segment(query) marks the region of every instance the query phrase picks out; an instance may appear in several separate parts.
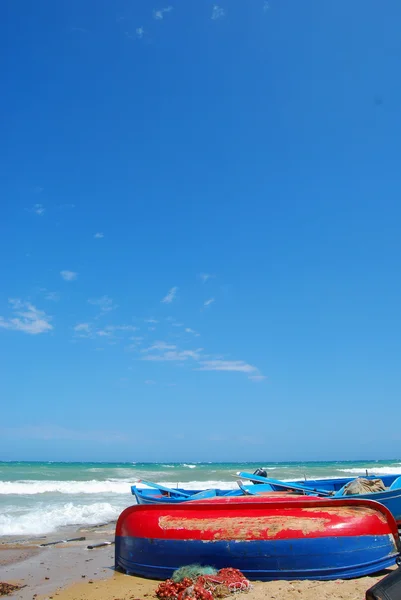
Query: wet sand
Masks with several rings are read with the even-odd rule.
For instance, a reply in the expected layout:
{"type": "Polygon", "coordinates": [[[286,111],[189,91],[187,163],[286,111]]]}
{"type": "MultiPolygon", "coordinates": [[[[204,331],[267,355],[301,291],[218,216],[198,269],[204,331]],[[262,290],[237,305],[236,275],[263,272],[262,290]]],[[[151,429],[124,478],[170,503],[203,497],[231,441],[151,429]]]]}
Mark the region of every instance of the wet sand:
{"type": "MultiPolygon", "coordinates": [[[[114,572],[114,544],[90,550],[86,546],[114,540],[114,524],[109,524],[100,527],[65,531],[38,539],[7,539],[0,543],[0,581],[24,586],[8,597],[23,600],[121,600],[143,600],[155,597],[154,593],[159,582],[135,577],[114,572]],[[40,547],[39,544],[82,536],[87,537],[84,541],[64,543],[40,547]]],[[[366,591],[390,571],[376,575],[352,580],[341,580],[325,582],[311,581],[297,581],[253,582],[251,590],[235,597],[245,596],[250,600],[304,600],[327,600],[331,599],[352,600],[364,599],[366,591]]]]}

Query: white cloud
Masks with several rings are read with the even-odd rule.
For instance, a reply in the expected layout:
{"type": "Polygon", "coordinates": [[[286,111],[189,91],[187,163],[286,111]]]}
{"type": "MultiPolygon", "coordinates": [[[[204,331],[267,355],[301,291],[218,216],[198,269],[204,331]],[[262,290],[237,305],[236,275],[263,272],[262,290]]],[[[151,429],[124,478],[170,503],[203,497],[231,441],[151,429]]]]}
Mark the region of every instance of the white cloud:
{"type": "Polygon", "coordinates": [[[102,337],[108,337],[112,336],[112,332],[111,331],[101,330],[97,330],[96,333],[97,336],[102,337]]]}
{"type": "Polygon", "coordinates": [[[158,324],[158,320],[157,320],[153,318],[148,318],[150,319],[145,319],[144,321],[145,323],[154,324],[158,324]]]}
{"type": "Polygon", "coordinates": [[[203,283],[205,283],[214,276],[210,275],[212,274],[204,273],[200,273],[199,276],[203,283]]]}
{"type": "Polygon", "coordinates": [[[95,338],[96,336],[101,337],[108,337],[110,338],[114,336],[115,332],[121,331],[124,332],[134,332],[138,329],[136,327],[129,325],[108,325],[101,329],[94,328],[93,323],[79,323],[73,328],[77,335],[78,333],[78,337],[86,337],[95,338]]]}
{"type": "Polygon", "coordinates": [[[94,238],[96,239],[100,239],[104,237],[104,234],[102,232],[98,232],[94,234],[94,238]]]}
{"type": "Polygon", "coordinates": [[[116,331],[122,331],[133,332],[137,331],[138,328],[134,326],[130,325],[110,325],[105,327],[105,330],[113,332],[116,331]]]}
{"type": "Polygon", "coordinates": [[[265,1],[263,7],[263,11],[266,12],[270,9],[270,5],[268,1],[266,0],[265,1]]]}
{"type": "Polygon", "coordinates": [[[160,301],[163,303],[172,303],[176,296],[178,289],[178,287],[172,287],[169,291],[167,295],[160,301]]]}
{"type": "Polygon", "coordinates": [[[28,302],[23,302],[18,299],[9,299],[9,302],[12,307],[13,314],[14,316],[8,319],[0,317],[0,328],[17,331],[21,331],[28,334],[34,335],[50,331],[54,328],[50,323],[51,317],[28,302]]]}
{"type": "Polygon", "coordinates": [[[143,27],[138,27],[135,32],[138,39],[142,39],[144,37],[145,31],[143,27]]]}
{"type": "Polygon", "coordinates": [[[35,204],[34,204],[30,211],[31,212],[35,213],[37,215],[41,216],[44,214],[45,210],[43,204],[37,203],[35,204]]]}
{"type": "Polygon", "coordinates": [[[226,11],[222,8],[217,5],[214,5],[213,8],[212,13],[212,17],[211,15],[212,20],[216,20],[225,17],[226,13],[226,11]]]}
{"type": "Polygon", "coordinates": [[[66,281],[73,281],[77,279],[77,273],[72,271],[66,270],[64,270],[60,272],[61,277],[66,281]]]}
{"type": "Polygon", "coordinates": [[[156,383],[155,381],[151,380],[147,380],[143,383],[145,383],[145,385],[155,385],[156,383]]]}
{"type": "Polygon", "coordinates": [[[251,375],[253,376],[249,376],[249,379],[256,382],[260,382],[266,379],[266,376],[260,375],[251,375]]]}
{"type": "Polygon", "coordinates": [[[142,352],[165,351],[163,350],[174,350],[177,348],[176,345],[169,344],[163,341],[156,341],[153,345],[146,349],[143,349],[142,352]]]}
{"type": "Polygon", "coordinates": [[[74,325],[74,330],[78,336],[79,337],[90,337],[92,334],[92,327],[90,323],[80,323],[75,326],[74,325]]]}
{"type": "Polygon", "coordinates": [[[242,361],[215,360],[208,360],[206,361],[201,361],[200,364],[201,365],[198,370],[205,371],[231,371],[247,373],[258,373],[258,369],[256,367],[242,361]]]}
{"type": "Polygon", "coordinates": [[[153,17],[157,20],[161,20],[164,18],[164,14],[167,13],[171,12],[173,9],[172,5],[162,9],[157,10],[153,10],[153,17]]]}
{"type": "Polygon", "coordinates": [[[153,361],[174,361],[176,362],[185,361],[189,359],[198,360],[200,359],[200,351],[203,349],[199,349],[194,351],[188,350],[179,351],[177,350],[167,351],[161,354],[150,354],[143,357],[142,356],[142,360],[153,361]]]}
{"type": "Polygon", "coordinates": [[[51,292],[46,290],[46,288],[39,290],[44,293],[44,298],[47,300],[56,302],[60,300],[60,294],[57,292],[51,292]]]}
{"type": "Polygon", "coordinates": [[[103,297],[92,299],[88,299],[88,303],[95,306],[99,307],[101,313],[106,313],[116,309],[118,306],[114,304],[113,305],[113,300],[106,295],[102,296],[103,297]]]}
{"type": "Polygon", "coordinates": [[[215,299],[213,298],[211,298],[207,300],[204,303],[204,307],[208,307],[215,302],[215,299]]]}
{"type": "Polygon", "coordinates": [[[57,208],[60,210],[68,210],[73,209],[75,208],[75,204],[71,203],[67,203],[59,205],[58,206],[57,208]]]}
{"type": "Polygon", "coordinates": [[[185,328],[185,332],[191,334],[196,335],[194,336],[198,337],[201,335],[194,330],[190,328],[185,328]]]}

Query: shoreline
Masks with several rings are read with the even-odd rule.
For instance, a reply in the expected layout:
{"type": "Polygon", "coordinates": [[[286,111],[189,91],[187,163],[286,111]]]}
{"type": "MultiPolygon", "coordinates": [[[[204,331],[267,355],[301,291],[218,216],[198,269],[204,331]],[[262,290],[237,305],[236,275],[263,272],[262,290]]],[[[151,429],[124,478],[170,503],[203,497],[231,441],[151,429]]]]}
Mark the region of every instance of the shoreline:
{"type": "MultiPolygon", "coordinates": [[[[7,596],[21,600],[66,600],[144,600],[148,598],[156,598],[155,591],[160,582],[120,573],[114,571],[114,521],[103,525],[76,529],[69,528],[61,532],[18,540],[0,540],[0,582],[24,586],[7,596]],[[83,536],[86,540],[52,544],[62,539],[67,539],[83,536]],[[110,542],[112,544],[88,550],[88,545],[110,542]],[[40,543],[50,544],[41,548],[40,543]]],[[[384,572],[356,579],[327,581],[305,580],[262,582],[252,582],[252,589],[246,593],[248,600],[280,600],[284,599],[327,600],[333,599],[350,600],[361,600],[368,589],[393,570],[389,569],[384,572]]]]}

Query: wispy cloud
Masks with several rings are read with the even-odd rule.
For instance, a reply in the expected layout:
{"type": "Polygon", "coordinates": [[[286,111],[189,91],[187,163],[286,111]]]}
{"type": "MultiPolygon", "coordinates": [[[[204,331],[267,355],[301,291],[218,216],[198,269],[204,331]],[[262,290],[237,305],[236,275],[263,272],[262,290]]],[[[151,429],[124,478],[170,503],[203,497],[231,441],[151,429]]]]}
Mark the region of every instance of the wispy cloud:
{"type": "Polygon", "coordinates": [[[107,331],[114,332],[118,331],[129,332],[134,332],[138,330],[138,328],[134,326],[130,325],[109,325],[104,328],[107,331]]]}
{"type": "Polygon", "coordinates": [[[168,7],[156,10],[155,8],[153,11],[153,15],[154,19],[158,20],[162,20],[164,18],[164,14],[167,13],[171,12],[173,9],[173,7],[172,6],[168,6],[168,7]]]}
{"type": "Polygon", "coordinates": [[[270,5],[268,1],[266,0],[265,1],[263,7],[263,12],[268,12],[270,8],[270,5]]]}
{"type": "Polygon", "coordinates": [[[95,233],[93,237],[96,239],[100,239],[104,237],[104,234],[102,232],[99,232],[95,233]]]}
{"type": "Polygon", "coordinates": [[[75,204],[71,203],[63,203],[65,204],[58,205],[57,209],[58,208],[60,210],[70,210],[75,208],[75,204]]]}
{"type": "Polygon", "coordinates": [[[222,18],[226,16],[226,10],[221,7],[217,5],[214,5],[212,10],[212,14],[211,19],[213,20],[217,20],[222,18]]]}
{"type": "Polygon", "coordinates": [[[37,203],[33,205],[33,207],[29,211],[37,215],[42,216],[45,212],[45,208],[42,203],[37,203]]]}
{"type": "Polygon", "coordinates": [[[203,283],[205,283],[214,276],[208,273],[200,273],[199,276],[203,283]]]}
{"type": "Polygon", "coordinates": [[[156,382],[152,380],[145,380],[145,385],[156,385],[156,382]]]}
{"type": "Polygon", "coordinates": [[[198,370],[203,371],[230,371],[241,372],[249,374],[258,372],[257,368],[243,361],[214,360],[200,361],[200,366],[198,370]]]}
{"type": "Polygon", "coordinates": [[[185,328],[185,332],[191,334],[195,335],[197,337],[201,336],[200,335],[200,334],[191,328],[185,328]]]}
{"type": "Polygon", "coordinates": [[[118,306],[114,304],[113,305],[113,300],[106,295],[103,296],[99,298],[89,299],[88,298],[88,303],[92,305],[97,306],[100,310],[102,315],[103,314],[109,312],[116,309],[118,306]]]}
{"type": "Polygon", "coordinates": [[[60,294],[57,292],[46,292],[45,296],[43,297],[47,300],[56,302],[60,300],[60,294]]]}
{"type": "Polygon", "coordinates": [[[236,361],[220,359],[216,360],[200,360],[198,370],[203,371],[214,371],[235,372],[245,373],[251,381],[260,382],[267,378],[260,373],[258,368],[243,361],[238,360],[236,361]]]}
{"type": "Polygon", "coordinates": [[[172,287],[167,294],[161,301],[163,303],[171,303],[175,300],[178,289],[178,287],[172,287]]]}
{"type": "Polygon", "coordinates": [[[187,361],[188,359],[199,360],[200,358],[200,353],[202,349],[196,350],[174,350],[163,352],[159,354],[148,354],[142,357],[142,360],[153,361],[171,361],[176,362],[187,361]]]}
{"type": "Polygon", "coordinates": [[[149,318],[144,320],[145,323],[154,324],[158,324],[159,321],[153,318],[149,318]]]}
{"type": "Polygon", "coordinates": [[[97,328],[93,323],[85,322],[83,323],[78,323],[74,328],[77,337],[91,338],[102,337],[106,337],[111,338],[115,336],[119,332],[133,333],[138,329],[134,326],[126,324],[120,325],[108,325],[102,328],[97,328]]]}
{"type": "Polygon", "coordinates": [[[80,323],[75,326],[74,325],[74,330],[78,337],[91,337],[92,335],[92,327],[90,323],[80,323]]]}
{"type": "Polygon", "coordinates": [[[153,345],[148,348],[142,350],[143,353],[146,353],[156,351],[174,350],[177,348],[176,345],[173,345],[163,341],[156,341],[153,345]]]}
{"type": "Polygon", "coordinates": [[[211,298],[207,300],[204,303],[204,307],[206,308],[208,307],[215,302],[215,299],[213,298],[211,298]]]}
{"type": "Polygon", "coordinates": [[[265,380],[266,378],[266,376],[262,375],[258,374],[260,375],[255,375],[249,376],[249,379],[256,382],[260,382],[265,380]]]}
{"type": "Polygon", "coordinates": [[[143,27],[138,27],[135,32],[138,39],[142,39],[144,37],[145,31],[143,27]]]}
{"type": "Polygon", "coordinates": [[[6,319],[0,316],[0,328],[17,331],[21,331],[28,334],[35,335],[51,331],[54,327],[50,324],[51,318],[45,312],[36,308],[35,306],[28,302],[24,302],[19,299],[9,299],[9,303],[12,307],[13,317],[6,319]]]}
{"type": "Polygon", "coordinates": [[[76,280],[78,275],[77,272],[75,272],[67,270],[64,270],[60,272],[61,277],[66,281],[72,281],[76,280]]]}

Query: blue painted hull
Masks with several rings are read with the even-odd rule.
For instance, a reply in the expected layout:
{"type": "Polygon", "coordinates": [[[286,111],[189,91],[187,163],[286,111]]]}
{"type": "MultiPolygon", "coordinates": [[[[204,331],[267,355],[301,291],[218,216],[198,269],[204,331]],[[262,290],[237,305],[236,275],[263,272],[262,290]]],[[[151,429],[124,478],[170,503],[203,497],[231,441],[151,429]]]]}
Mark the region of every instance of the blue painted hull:
{"type": "Polygon", "coordinates": [[[286,540],[277,540],[245,542],[237,541],[224,541],[208,543],[196,540],[169,540],[125,537],[115,537],[116,554],[119,558],[117,568],[136,575],[152,579],[169,579],[175,570],[184,565],[195,563],[213,566],[217,569],[228,567],[238,568],[248,579],[264,581],[283,579],[309,579],[324,580],[353,578],[377,572],[395,564],[394,548],[387,536],[363,536],[353,539],[351,544],[349,538],[293,540],[291,544],[286,540]]]}

